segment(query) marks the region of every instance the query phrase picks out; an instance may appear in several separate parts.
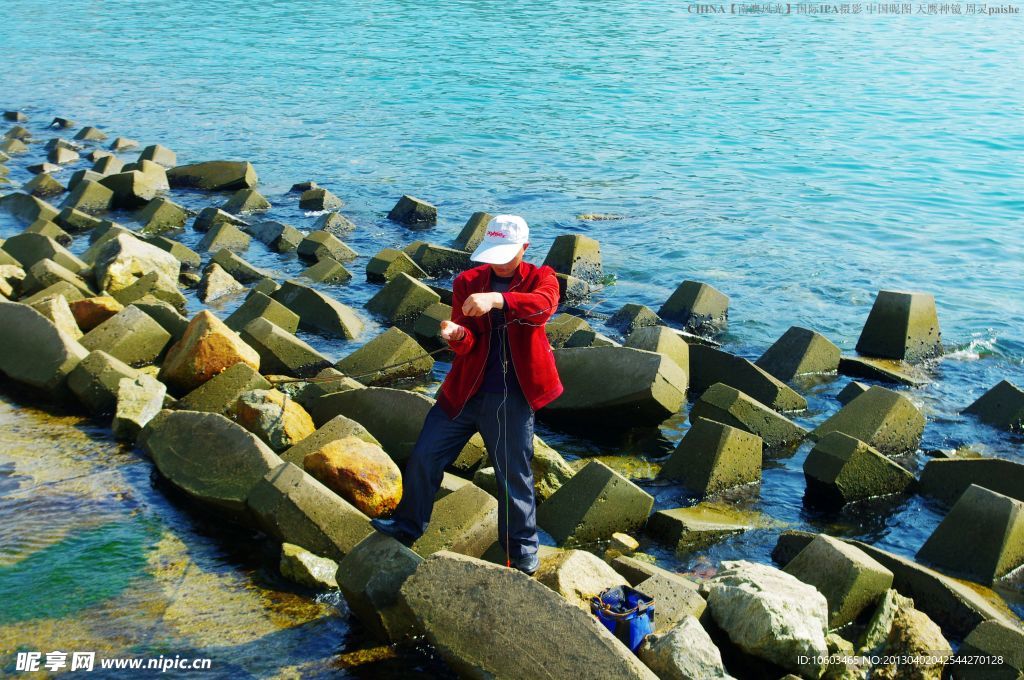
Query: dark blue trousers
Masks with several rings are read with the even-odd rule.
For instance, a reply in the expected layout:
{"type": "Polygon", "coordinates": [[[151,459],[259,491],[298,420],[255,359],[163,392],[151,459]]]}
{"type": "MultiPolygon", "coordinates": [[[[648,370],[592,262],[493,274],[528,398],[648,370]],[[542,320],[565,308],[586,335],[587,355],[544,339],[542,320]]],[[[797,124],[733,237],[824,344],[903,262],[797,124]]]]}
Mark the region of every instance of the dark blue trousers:
{"type": "Polygon", "coordinates": [[[442,481],[444,469],[456,460],[462,450],[474,433],[480,432],[496,473],[498,492],[498,531],[500,544],[512,560],[535,554],[539,543],[536,526],[536,510],[533,475],[530,463],[533,457],[534,413],[517,385],[506,393],[477,391],[454,420],[450,419],[442,408],[436,404],[429,410],[421,432],[403,472],[403,496],[392,516],[398,528],[416,538],[425,532],[431,516],[434,500],[442,481]]]}

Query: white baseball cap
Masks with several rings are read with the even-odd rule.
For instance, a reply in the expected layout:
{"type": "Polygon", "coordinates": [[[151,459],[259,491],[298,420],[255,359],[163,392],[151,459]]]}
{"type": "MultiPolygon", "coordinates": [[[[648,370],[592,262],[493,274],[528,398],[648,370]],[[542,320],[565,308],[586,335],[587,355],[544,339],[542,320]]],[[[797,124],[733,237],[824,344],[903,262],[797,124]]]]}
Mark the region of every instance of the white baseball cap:
{"type": "Polygon", "coordinates": [[[529,228],[525,220],[517,215],[502,214],[494,217],[487,223],[484,238],[469,258],[474,261],[492,264],[505,264],[514,259],[523,245],[529,241],[529,228]]]}

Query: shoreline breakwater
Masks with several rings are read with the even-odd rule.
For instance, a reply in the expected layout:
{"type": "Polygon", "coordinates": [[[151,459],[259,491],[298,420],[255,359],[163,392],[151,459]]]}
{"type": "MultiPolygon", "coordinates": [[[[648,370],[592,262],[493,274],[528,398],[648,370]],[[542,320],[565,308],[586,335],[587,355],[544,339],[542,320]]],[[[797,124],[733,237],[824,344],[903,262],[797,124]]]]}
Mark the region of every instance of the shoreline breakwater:
{"type": "MultiPolygon", "coordinates": [[[[257,167],[243,160],[179,159],[169,146],[141,144],[61,117],[47,122],[9,111],[2,150],[10,191],[0,197],[0,209],[15,220],[0,247],[0,361],[7,384],[78,408],[111,425],[116,438],[139,447],[166,482],[223,518],[281,544],[280,573],[309,588],[339,589],[354,617],[383,643],[427,639],[460,674],[531,675],[517,655],[529,649],[535,663],[552,673],[597,664],[619,677],[794,673],[808,678],[869,670],[821,661],[828,656],[941,652],[1005,657],[1000,665],[1018,670],[1020,566],[1024,561],[1021,462],[968,450],[921,450],[929,420],[914,391],[936,379],[932,362],[943,354],[937,303],[929,294],[879,290],[853,353],[811,329],[793,326],[754,361],[727,350],[728,293],[700,280],[683,280],[667,299],[628,303],[603,315],[591,310],[616,281],[602,261],[600,242],[582,233],[558,234],[543,258],[559,272],[564,302],[548,331],[567,393],[539,415],[546,428],[534,461],[541,527],[549,539],[535,580],[502,568],[494,534],[497,489],[480,440],[471,442],[445,478],[431,530],[411,550],[370,532],[368,518],[392,509],[401,492],[398,472],[416,436],[446,358],[436,328],[449,312],[451,275],[465,267],[487,215],[473,214],[459,233],[437,234],[437,206],[412,196],[397,197],[387,219],[418,239],[398,249],[385,241],[372,253],[353,250],[350,237],[359,231],[332,190],[304,180],[282,195],[261,195],[257,167]],[[885,523],[899,507],[924,501],[943,515],[908,555],[877,547],[866,537],[779,521],[766,504],[751,510],[751,496],[772,494],[773,473],[799,478],[799,510],[826,524],[859,506],[885,523]],[[634,657],[586,612],[589,595],[623,582],[649,591],[661,604],[658,634],[634,657]],[[681,437],[638,461],[562,454],[547,443],[629,430],[644,438],[673,418],[681,437]],[[771,540],[776,569],[758,559],[713,560],[715,546],[746,535],[771,540]],[[703,555],[713,558],[680,570],[659,567],[660,555],[703,555]],[[273,219],[279,203],[295,204],[307,219],[302,225],[273,219]],[[842,405],[830,415],[805,418],[822,392],[842,405]],[[522,620],[500,615],[513,606],[525,610],[522,620]],[[494,631],[501,644],[480,644],[485,631],[494,631]]],[[[1011,443],[1020,439],[1024,393],[1010,382],[1000,382],[959,409],[1011,443]]]]}

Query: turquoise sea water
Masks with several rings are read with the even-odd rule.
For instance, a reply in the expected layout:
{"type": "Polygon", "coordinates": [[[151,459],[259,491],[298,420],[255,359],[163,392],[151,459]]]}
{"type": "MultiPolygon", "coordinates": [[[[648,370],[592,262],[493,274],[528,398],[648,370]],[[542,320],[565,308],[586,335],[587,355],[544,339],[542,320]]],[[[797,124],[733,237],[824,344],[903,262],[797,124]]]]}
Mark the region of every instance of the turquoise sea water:
{"type": "MultiPolygon", "coordinates": [[[[580,232],[601,240],[605,271],[615,277],[595,311],[606,315],[628,301],[658,307],[684,278],[708,281],[732,297],[726,348],[754,359],[792,324],[814,328],[851,352],[878,289],[918,290],[935,294],[947,353],[930,366],[932,385],[907,392],[929,416],[922,449],[973,446],[991,455],[1021,459],[1024,441],[959,415],[959,410],[1004,377],[1024,386],[1024,54],[1019,17],[694,16],[683,3],[561,1],[534,6],[491,2],[193,2],[70,2],[55,4],[7,0],[0,107],[28,112],[36,136],[55,114],[176,151],[183,162],[226,157],[252,160],[275,218],[307,229],[316,217],[299,212],[290,184],[311,178],[347,201],[343,212],[359,226],[349,241],[361,256],[350,269],[358,273],[377,250],[423,238],[446,245],[473,211],[520,213],[533,227],[532,259],[538,263],[557,234],[580,232]],[[384,219],[403,192],[437,204],[440,224],[428,233],[408,231],[384,219]],[[613,213],[624,219],[604,222],[579,221],[580,213],[613,213]]],[[[801,506],[803,448],[790,458],[768,464],[758,493],[743,502],[791,526],[860,537],[911,556],[942,517],[942,509],[916,498],[838,517],[811,514],[801,506]]],[[[676,417],[656,433],[566,433],[539,427],[540,435],[569,456],[624,455],[643,461],[664,454],[679,440],[686,422],[676,417]]],[[[706,556],[679,560],[651,543],[643,546],[669,566],[691,569],[709,559],[744,557],[766,560],[777,533],[766,530],[723,543],[706,556]]],[[[836,410],[835,396],[847,378],[800,384],[812,407],[797,421],[811,426],[836,410]]],[[[246,257],[285,276],[301,271],[300,262],[254,245],[246,257]]],[[[376,288],[357,278],[330,293],[359,309],[376,288]]],[[[641,481],[665,508],[685,502],[677,489],[641,481]]],[[[306,337],[335,358],[358,346],[306,337]]],[[[198,209],[215,201],[201,194],[176,194],[176,200],[198,209]]],[[[7,215],[0,215],[0,238],[18,228],[7,215]]],[[[15,158],[10,179],[29,178],[15,158]]],[[[923,454],[904,462],[917,470],[926,459],[923,454]]]]}

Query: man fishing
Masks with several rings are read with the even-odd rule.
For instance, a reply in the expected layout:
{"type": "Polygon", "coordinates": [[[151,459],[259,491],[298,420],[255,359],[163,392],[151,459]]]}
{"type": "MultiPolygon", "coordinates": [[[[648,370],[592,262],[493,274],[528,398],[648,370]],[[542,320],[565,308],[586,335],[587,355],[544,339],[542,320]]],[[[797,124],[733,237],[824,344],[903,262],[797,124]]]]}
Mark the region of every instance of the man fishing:
{"type": "Polygon", "coordinates": [[[377,529],[409,545],[425,532],[445,468],[455,460],[473,434],[480,431],[496,474],[499,506],[498,519],[499,542],[506,551],[508,565],[532,575],[538,567],[538,542],[532,461],[535,412],[558,397],[563,391],[544,325],[557,309],[560,289],[552,268],[522,261],[529,242],[529,226],[519,215],[498,215],[487,223],[485,237],[469,258],[484,264],[460,273],[453,281],[452,319],[441,322],[440,333],[455,355],[450,372],[439,389],[436,403],[428,412],[422,430],[403,473],[403,497],[390,519],[374,519],[371,523],[377,529]]]}

